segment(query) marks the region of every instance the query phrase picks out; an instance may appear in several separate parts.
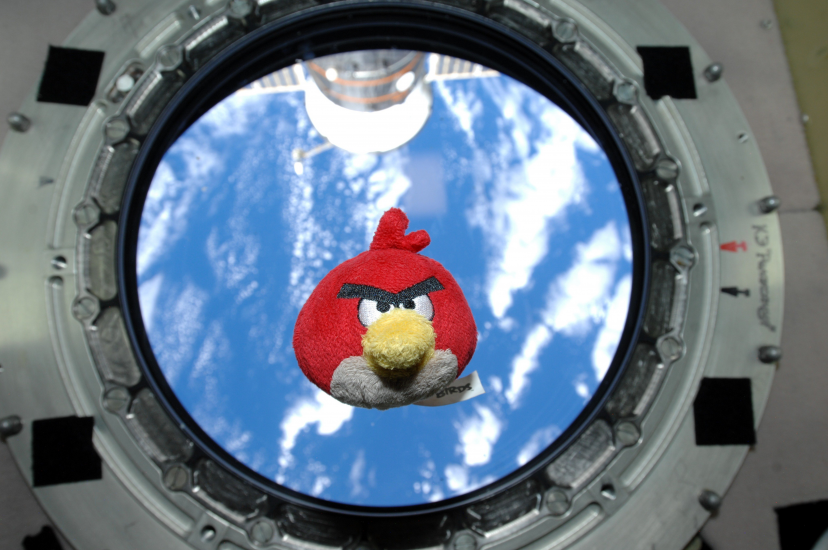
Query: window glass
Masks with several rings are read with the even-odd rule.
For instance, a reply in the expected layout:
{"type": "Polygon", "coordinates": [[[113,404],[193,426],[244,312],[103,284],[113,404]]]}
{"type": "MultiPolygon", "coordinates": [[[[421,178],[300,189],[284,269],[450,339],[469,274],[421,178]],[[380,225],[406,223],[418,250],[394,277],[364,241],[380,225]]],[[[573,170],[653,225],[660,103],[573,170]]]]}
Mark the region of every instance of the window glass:
{"type": "Polygon", "coordinates": [[[421,71],[401,57],[384,64],[394,69],[392,105],[354,110],[323,84],[347,79],[347,66],[318,62],[286,68],[233,93],[194,123],[166,153],[149,188],[140,225],[137,265],[141,311],[153,352],[167,382],[185,409],[207,434],[243,464],[278,484],[328,501],[369,506],[401,506],[432,502],[464,494],[513,472],[551,444],[583,410],[606,373],[615,354],[627,316],[632,276],[630,232],[624,201],[607,156],[585,130],[555,104],[522,83],[475,64],[434,54],[421,54],[421,71]],[[462,403],[436,408],[411,406],[385,411],[358,409],[337,402],[305,379],[291,350],[292,331],[300,308],[320,279],[341,262],[367,250],[381,215],[391,207],[401,207],[412,221],[408,230],[427,229],[432,242],[422,253],[442,263],[457,280],[469,301],[479,331],[477,350],[464,375],[477,370],[487,394],[462,403]],[[353,112],[378,119],[355,127],[353,112]],[[340,120],[331,105],[350,110],[340,120]],[[327,102],[320,112],[312,102],[327,102]]]}

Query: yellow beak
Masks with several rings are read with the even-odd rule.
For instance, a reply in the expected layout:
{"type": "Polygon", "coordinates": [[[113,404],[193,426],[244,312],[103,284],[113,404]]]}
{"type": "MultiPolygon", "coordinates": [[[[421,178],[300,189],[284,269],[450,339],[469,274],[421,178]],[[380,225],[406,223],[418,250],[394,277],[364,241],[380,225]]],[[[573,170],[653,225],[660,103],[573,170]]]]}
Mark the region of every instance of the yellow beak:
{"type": "Polygon", "coordinates": [[[435,334],[430,321],[420,314],[412,310],[402,309],[395,309],[383,315],[369,327],[362,340],[364,358],[367,364],[378,376],[388,378],[400,378],[416,373],[433,357],[435,344],[435,334]]]}

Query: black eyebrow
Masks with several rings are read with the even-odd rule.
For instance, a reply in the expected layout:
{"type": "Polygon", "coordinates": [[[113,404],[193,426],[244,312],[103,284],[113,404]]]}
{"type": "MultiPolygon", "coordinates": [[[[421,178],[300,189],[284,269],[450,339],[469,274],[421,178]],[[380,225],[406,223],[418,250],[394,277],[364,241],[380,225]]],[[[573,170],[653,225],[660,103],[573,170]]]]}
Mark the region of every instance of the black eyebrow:
{"type": "Polygon", "coordinates": [[[401,301],[413,298],[436,291],[444,289],[443,285],[434,277],[432,277],[401,291],[397,295],[401,301]]]}
{"type": "Polygon", "coordinates": [[[436,291],[444,289],[444,286],[433,276],[425,280],[401,291],[397,293],[392,293],[372,286],[344,283],[336,297],[345,299],[352,298],[365,298],[379,302],[394,304],[398,304],[410,299],[436,291]]]}

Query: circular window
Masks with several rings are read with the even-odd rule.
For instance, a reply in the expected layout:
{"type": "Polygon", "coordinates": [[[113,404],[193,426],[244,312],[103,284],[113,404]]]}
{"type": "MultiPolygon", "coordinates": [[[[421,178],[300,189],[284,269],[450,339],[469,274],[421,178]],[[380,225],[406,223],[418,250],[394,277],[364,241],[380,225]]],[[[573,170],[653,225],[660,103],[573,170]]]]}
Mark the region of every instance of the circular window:
{"type": "Polygon", "coordinates": [[[361,51],[320,58],[267,75],[225,98],[194,122],[166,151],[147,190],[140,221],[136,264],[141,316],[157,366],[181,407],[217,446],[268,481],[320,499],[353,505],[396,506],[423,504],[465,494],[505,477],[541,454],[586,411],[611,366],[628,316],[633,271],[631,233],[623,196],[611,163],[594,138],[555,103],[517,80],[471,62],[437,54],[361,51]],[[427,229],[433,242],[423,253],[443,263],[464,289],[479,329],[476,355],[466,372],[478,371],[487,394],[451,407],[408,407],[384,411],[358,409],[335,401],[304,378],[290,346],[297,313],[319,280],[339,263],[367,249],[382,213],[390,207],[403,207],[414,229],[427,229]],[[355,81],[385,83],[369,97],[363,85],[331,90],[332,84],[355,81]],[[420,59],[423,66],[415,82],[406,82],[420,59]],[[395,88],[414,91],[402,98],[395,88]]]}

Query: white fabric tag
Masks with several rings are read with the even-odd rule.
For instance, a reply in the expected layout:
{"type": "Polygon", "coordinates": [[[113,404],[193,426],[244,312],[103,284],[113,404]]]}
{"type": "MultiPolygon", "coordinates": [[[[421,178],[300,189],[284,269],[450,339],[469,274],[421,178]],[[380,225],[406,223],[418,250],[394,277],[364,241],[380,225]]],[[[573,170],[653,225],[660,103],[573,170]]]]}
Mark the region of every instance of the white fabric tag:
{"type": "Polygon", "coordinates": [[[424,406],[434,407],[452,404],[471,399],[485,393],[483,386],[476,370],[470,375],[457,379],[448,386],[439,391],[435,394],[414,404],[424,406]]]}

